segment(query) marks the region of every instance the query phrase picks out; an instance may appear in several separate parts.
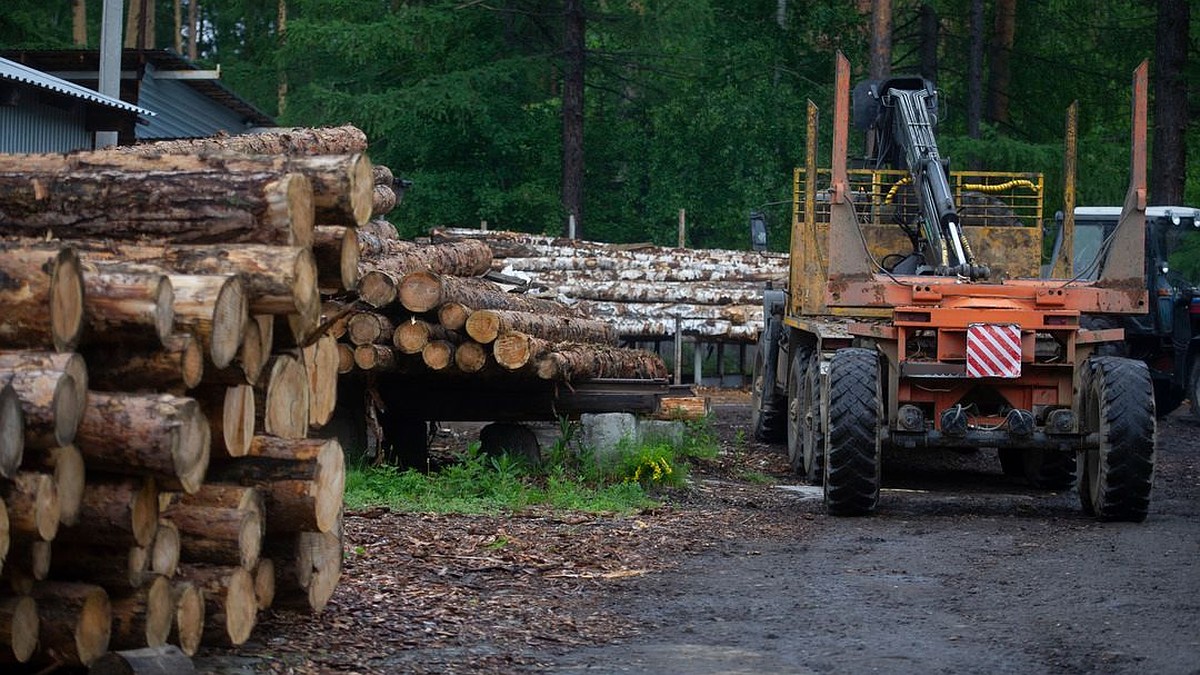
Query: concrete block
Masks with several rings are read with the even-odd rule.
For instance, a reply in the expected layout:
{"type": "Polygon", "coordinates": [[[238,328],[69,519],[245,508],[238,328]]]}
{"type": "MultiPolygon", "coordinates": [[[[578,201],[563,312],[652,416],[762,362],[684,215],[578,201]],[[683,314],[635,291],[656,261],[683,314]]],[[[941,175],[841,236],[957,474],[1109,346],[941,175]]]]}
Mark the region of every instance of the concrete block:
{"type": "Polygon", "coordinates": [[[597,460],[601,461],[614,457],[622,441],[637,442],[637,418],[631,413],[604,413],[590,414],[586,413],[581,415],[582,439],[584,446],[592,450],[597,460]]]}

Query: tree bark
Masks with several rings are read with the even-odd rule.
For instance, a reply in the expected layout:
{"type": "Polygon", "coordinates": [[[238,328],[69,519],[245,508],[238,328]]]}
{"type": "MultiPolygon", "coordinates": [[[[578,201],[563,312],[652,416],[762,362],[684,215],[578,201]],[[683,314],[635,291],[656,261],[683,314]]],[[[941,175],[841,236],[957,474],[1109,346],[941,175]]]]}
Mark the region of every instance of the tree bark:
{"type": "Polygon", "coordinates": [[[112,617],[110,601],[106,591],[100,586],[74,582],[46,581],[34,585],[31,595],[36,602],[40,622],[39,633],[39,644],[42,652],[63,665],[88,665],[105,653],[109,646],[112,617]]]}
{"type": "Polygon", "coordinates": [[[179,573],[181,579],[192,582],[203,592],[205,603],[205,624],[203,641],[207,643],[237,646],[243,644],[249,637],[257,620],[257,608],[252,575],[242,567],[198,565],[181,565],[179,573]]]}
{"type": "Polygon", "coordinates": [[[497,363],[506,369],[512,371],[524,368],[530,364],[536,362],[551,351],[552,346],[549,341],[528,335],[522,332],[510,331],[501,335],[493,342],[492,353],[497,363]]]}
{"type": "MultiPolygon", "coordinates": [[[[984,0],[970,0],[968,70],[967,129],[968,137],[975,139],[981,138],[981,121],[983,109],[983,94],[982,90],[983,74],[983,56],[986,39],[984,32],[984,0]]],[[[974,164],[978,160],[970,158],[969,163],[974,164]]]]}
{"type": "Polygon", "coordinates": [[[21,424],[25,436],[19,444],[6,433],[5,453],[0,458],[0,475],[20,464],[23,451],[31,449],[47,449],[68,445],[74,441],[83,413],[82,403],[87,399],[87,370],[83,358],[73,353],[54,354],[49,352],[13,350],[0,352],[0,370],[18,397],[21,409],[21,424]]]}
{"type": "Polygon", "coordinates": [[[102,393],[93,391],[89,396],[79,433],[78,446],[89,467],[120,473],[136,471],[154,476],[161,484],[169,489],[179,486],[187,492],[195,492],[203,482],[209,461],[211,432],[208,421],[195,399],[165,394],[102,393]]]}
{"type": "Polygon", "coordinates": [[[927,2],[921,5],[919,12],[919,29],[920,33],[919,52],[920,65],[919,70],[921,76],[936,83],[939,79],[938,60],[938,50],[940,29],[937,12],[933,5],[927,2]]]}
{"type": "Polygon", "coordinates": [[[154,574],[149,566],[149,550],[134,546],[117,546],[73,541],[67,535],[52,543],[53,554],[50,575],[56,579],[72,579],[94,584],[117,591],[138,588],[149,581],[154,574]]]}
{"type": "Polygon", "coordinates": [[[50,474],[53,479],[59,503],[60,525],[71,526],[77,524],[82,496],[85,485],[85,468],[82,455],[74,445],[67,445],[61,447],[29,453],[22,464],[23,470],[50,474]]]}
{"type": "Polygon", "coordinates": [[[248,450],[255,426],[257,402],[254,387],[247,384],[227,386],[203,386],[191,392],[192,396],[196,399],[209,422],[212,453],[212,457],[242,457],[248,450]]]}
{"type": "Polygon", "coordinates": [[[304,532],[283,534],[270,539],[265,545],[271,559],[276,561],[276,582],[275,607],[308,609],[314,613],[322,612],[332,595],[341,576],[343,555],[342,544],[343,531],[340,512],[335,526],[328,532],[304,532]]]}
{"type": "Polygon", "coordinates": [[[360,271],[364,273],[371,271],[386,271],[401,277],[408,273],[428,270],[437,273],[463,277],[480,276],[492,268],[492,251],[485,242],[473,239],[442,243],[422,244],[359,233],[360,271]]]}
{"type": "Polygon", "coordinates": [[[549,380],[572,381],[601,378],[640,379],[664,379],[668,376],[665,365],[657,355],[640,350],[625,349],[595,344],[556,344],[554,350],[538,360],[538,377],[549,380]]]}
{"type": "Polygon", "coordinates": [[[7,508],[9,533],[11,537],[45,541],[52,541],[57,535],[61,518],[61,509],[53,477],[44,473],[19,471],[11,479],[0,484],[0,495],[7,508]]]}
{"type": "Polygon", "coordinates": [[[180,530],[181,558],[185,563],[209,563],[225,565],[238,565],[248,570],[252,570],[259,560],[263,535],[263,514],[234,508],[173,503],[163,511],[163,517],[173,523],[180,530]]]}
{"type": "Polygon", "coordinates": [[[314,220],[312,184],[304,174],[276,170],[269,158],[263,162],[241,157],[227,162],[191,156],[147,158],[110,153],[82,153],[71,155],[0,155],[0,230],[8,235],[40,237],[49,231],[63,239],[121,238],[125,239],[162,238],[181,244],[227,243],[232,242],[311,246],[314,220]],[[154,200],[147,200],[145,194],[155,194],[154,200]]]}
{"type": "Polygon", "coordinates": [[[151,580],[137,588],[118,593],[110,593],[110,600],[112,616],[110,648],[116,650],[144,647],[158,647],[164,645],[169,635],[174,612],[169,582],[164,576],[154,576],[151,580]]]}
{"type": "Polygon", "coordinates": [[[253,155],[342,155],[366,152],[368,146],[366,136],[362,131],[351,125],[337,127],[313,128],[294,128],[280,131],[186,140],[160,141],[122,147],[122,151],[137,154],[200,154],[218,152],[229,152],[253,155]]]}
{"type": "Polygon", "coordinates": [[[319,286],[324,289],[343,290],[353,290],[357,287],[359,279],[360,249],[358,232],[352,227],[322,225],[315,228],[314,234],[313,253],[316,261],[319,286]]]}
{"type": "Polygon", "coordinates": [[[385,344],[391,341],[393,333],[396,328],[388,317],[378,313],[369,311],[361,311],[353,314],[347,323],[347,334],[352,344],[357,345],[372,344],[376,343],[385,344]]]}
{"type": "Polygon", "coordinates": [[[28,662],[36,650],[39,637],[39,619],[36,601],[27,595],[7,595],[0,598],[0,643],[8,647],[11,651],[13,658],[20,663],[28,662]]]}
{"type": "Polygon", "coordinates": [[[892,47],[892,13],[891,0],[874,0],[872,5],[869,77],[873,80],[884,80],[891,74],[892,47]]]}
{"type": "Polygon", "coordinates": [[[84,270],[84,313],[86,325],[85,343],[123,344],[128,343],[144,344],[153,340],[161,343],[166,340],[172,331],[174,322],[174,290],[165,274],[146,274],[126,273],[102,263],[89,265],[84,270]]]}
{"type": "Polygon", "coordinates": [[[145,548],[151,546],[158,526],[158,490],[153,479],[145,478],[107,476],[103,477],[90,476],[86,484],[80,508],[79,525],[63,529],[63,540],[95,544],[129,546],[135,545],[145,548]]]}
{"type": "Polygon", "coordinates": [[[554,342],[584,342],[616,345],[618,336],[609,323],[597,320],[547,315],[506,310],[478,310],[469,315],[465,329],[472,339],[483,344],[491,344],[500,334],[515,331],[554,342]]]}
{"type": "Polygon", "coordinates": [[[1187,133],[1189,119],[1187,60],[1189,48],[1190,4],[1187,0],[1159,0],[1155,34],[1154,125],[1150,175],[1150,188],[1152,203],[1168,205],[1184,203],[1187,172],[1187,133]]]}
{"type": "Polygon", "coordinates": [[[383,185],[373,185],[372,200],[370,212],[370,217],[375,218],[385,215],[395,208],[397,201],[397,195],[391,186],[383,185]]]}
{"type": "Polygon", "coordinates": [[[1016,0],[997,0],[994,9],[994,21],[993,34],[989,42],[990,82],[988,89],[988,119],[999,127],[1010,124],[1009,94],[1011,79],[1011,55],[1015,40],[1016,0]]]}
{"type": "MultiPolygon", "coordinates": [[[[200,342],[184,332],[168,338],[169,346],[150,349],[141,349],[127,344],[84,347],[80,352],[89,364],[91,379],[96,389],[104,391],[127,392],[178,392],[198,386],[205,376],[220,378],[223,371],[209,369],[207,373],[204,368],[204,356],[200,342]]],[[[237,371],[245,381],[244,371],[239,367],[237,371]]]]}
{"type": "Polygon", "coordinates": [[[414,272],[404,276],[398,291],[400,301],[404,308],[418,314],[436,309],[446,302],[459,303],[473,310],[490,309],[509,309],[559,315],[570,315],[570,310],[558,303],[503,292],[498,285],[481,278],[444,275],[431,272],[414,272]]]}
{"type": "Polygon", "coordinates": [[[78,345],[84,329],[84,283],[81,265],[76,252],[71,248],[56,244],[49,250],[33,250],[29,243],[3,242],[0,246],[0,304],[5,310],[0,320],[0,346],[8,348],[51,348],[60,352],[71,351],[78,345]]]}
{"type": "Polygon", "coordinates": [[[334,439],[299,439],[291,440],[262,435],[256,436],[248,456],[215,467],[214,479],[258,488],[264,497],[266,505],[266,529],[269,534],[307,530],[326,532],[335,527],[340,516],[345,479],[344,457],[340,444],[334,439]]]}

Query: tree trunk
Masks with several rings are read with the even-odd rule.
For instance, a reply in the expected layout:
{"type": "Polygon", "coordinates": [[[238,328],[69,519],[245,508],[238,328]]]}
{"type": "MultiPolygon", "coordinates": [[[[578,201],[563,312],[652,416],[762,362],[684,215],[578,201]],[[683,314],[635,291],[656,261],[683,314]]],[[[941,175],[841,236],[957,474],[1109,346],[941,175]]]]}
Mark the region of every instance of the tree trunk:
{"type": "Polygon", "coordinates": [[[274,606],[281,608],[302,608],[320,614],[331,597],[341,576],[343,555],[342,544],[343,531],[340,512],[335,527],[328,532],[305,532],[282,534],[268,541],[265,546],[272,560],[276,561],[276,590],[274,606]]]}
{"type": "Polygon", "coordinates": [[[86,401],[88,381],[86,366],[83,357],[72,353],[53,354],[49,352],[15,350],[0,352],[0,371],[19,398],[24,436],[20,444],[6,443],[5,453],[0,459],[0,475],[20,464],[22,449],[47,449],[68,445],[74,441],[83,413],[82,403],[86,401]]]}
{"type": "Polygon", "coordinates": [[[158,645],[158,646],[109,652],[95,661],[89,669],[89,675],[187,675],[196,672],[190,656],[175,645],[158,645]]]}
{"type": "Polygon", "coordinates": [[[173,503],[163,511],[163,517],[176,525],[181,535],[181,559],[186,563],[209,563],[225,565],[238,565],[250,571],[257,564],[261,550],[263,531],[263,514],[231,508],[173,503]]]}
{"type": "Polygon", "coordinates": [[[412,272],[426,271],[464,277],[478,276],[488,272],[492,265],[492,253],[487,244],[479,240],[464,240],[452,242],[429,244],[417,244],[412,242],[382,238],[360,232],[359,240],[360,256],[360,272],[380,271],[389,272],[399,277],[412,272]]]}
{"type": "Polygon", "coordinates": [[[375,218],[385,215],[395,208],[397,201],[397,195],[392,187],[384,185],[375,185],[373,189],[370,213],[370,217],[375,218]]]}
{"type": "Polygon", "coordinates": [[[80,508],[79,525],[63,529],[63,539],[67,541],[107,545],[131,546],[136,545],[145,548],[151,547],[158,525],[158,491],[153,479],[128,477],[104,477],[90,476],[86,484],[80,508]]]}
{"type": "Polygon", "coordinates": [[[465,373],[479,373],[488,365],[488,353],[484,345],[470,340],[457,343],[454,354],[454,361],[457,369],[465,373]]]}
{"type": "Polygon", "coordinates": [[[246,384],[227,386],[205,386],[192,391],[192,396],[196,399],[209,422],[213,457],[241,457],[248,451],[255,427],[257,402],[254,387],[246,384]]]}
{"type": "Polygon", "coordinates": [[[936,83],[938,79],[938,51],[940,27],[936,9],[929,3],[922,3],[919,12],[920,32],[919,53],[920,64],[919,71],[921,76],[936,83]]]}
{"type": "Polygon", "coordinates": [[[203,349],[215,368],[222,369],[230,365],[241,346],[242,338],[248,318],[248,303],[243,283],[238,277],[231,275],[185,275],[171,274],[170,278],[175,294],[175,327],[177,331],[192,334],[199,340],[203,349]]]}
{"type": "Polygon", "coordinates": [[[989,42],[990,84],[988,88],[988,120],[999,126],[1006,126],[1010,123],[1009,94],[1011,79],[1011,55],[1015,40],[1016,0],[997,0],[995,4],[993,34],[989,42]]]}
{"type": "Polygon", "coordinates": [[[53,554],[50,575],[56,579],[73,579],[115,590],[137,588],[149,582],[153,574],[149,566],[149,551],[136,546],[116,546],[76,542],[65,536],[52,543],[53,554]]]}
{"type": "Polygon", "coordinates": [[[892,13],[891,0],[874,0],[872,4],[872,24],[870,44],[870,56],[869,77],[873,80],[884,80],[891,74],[892,46],[892,13]]]}
{"type": "Polygon", "coordinates": [[[536,363],[539,359],[551,351],[552,345],[546,340],[531,336],[522,332],[510,331],[499,336],[493,343],[492,353],[497,363],[506,369],[511,371],[521,369],[532,363],[536,363]]]}
{"type": "Polygon", "coordinates": [[[264,395],[260,401],[256,389],[256,415],[261,415],[264,431],[268,434],[289,439],[304,439],[309,432],[309,387],[308,374],[301,360],[291,355],[280,354],[273,357],[268,369],[268,378],[264,395]]]}
{"type": "Polygon", "coordinates": [[[482,278],[453,276],[424,271],[405,275],[398,290],[399,298],[404,308],[415,313],[421,313],[434,310],[445,302],[457,302],[473,310],[488,309],[510,309],[566,316],[570,311],[558,303],[503,292],[499,286],[482,278]]]}
{"type": "Polygon", "coordinates": [[[638,379],[664,379],[668,377],[665,365],[657,355],[640,350],[625,349],[596,344],[557,344],[552,351],[538,361],[538,377],[549,380],[574,381],[599,378],[638,379]]]}
{"type": "Polygon", "coordinates": [[[335,527],[340,516],[345,479],[344,457],[340,444],[334,439],[301,439],[291,440],[259,435],[255,437],[252,448],[246,457],[215,467],[213,479],[257,487],[264,497],[266,504],[266,528],[268,533],[291,532],[306,530],[326,532],[335,527]]]}
{"type": "MultiPolygon", "coordinates": [[[[220,378],[221,371],[210,369],[206,372],[204,368],[204,356],[200,342],[184,332],[168,338],[169,346],[146,350],[125,344],[84,347],[80,352],[89,364],[91,379],[96,389],[104,391],[137,392],[176,392],[197,387],[205,376],[220,378]]],[[[242,368],[236,370],[245,379],[242,368]]]]}
{"type": "Polygon", "coordinates": [[[462,329],[465,325],[468,317],[473,310],[458,302],[447,302],[440,305],[437,310],[438,318],[438,323],[449,330],[457,331],[462,329]]]}
{"type": "Polygon", "coordinates": [[[1187,61],[1189,48],[1190,4],[1187,0],[1159,0],[1155,36],[1154,129],[1152,143],[1150,186],[1152,204],[1184,204],[1187,173],[1187,133],[1189,118],[1187,61]]]}
{"type": "Polygon", "coordinates": [[[53,542],[44,540],[34,540],[26,538],[15,538],[7,555],[5,563],[4,576],[14,593],[29,594],[35,584],[48,578],[52,560],[52,548],[53,542]]]}
{"type": "Polygon", "coordinates": [[[26,244],[4,241],[0,246],[0,306],[5,310],[0,321],[0,346],[8,348],[51,348],[60,352],[72,351],[79,343],[84,325],[84,284],[82,270],[77,254],[73,249],[57,245],[51,250],[39,251],[26,244]]]}
{"type": "Polygon", "coordinates": [[[178,645],[183,652],[189,656],[194,655],[198,650],[202,641],[205,618],[205,601],[202,589],[190,581],[174,581],[171,588],[172,598],[175,604],[175,617],[168,640],[170,644],[178,645]]]}
{"type": "Polygon", "coordinates": [[[85,50],[88,46],[87,15],[86,0],[73,0],[72,23],[72,42],[75,47],[85,50]]]}
{"type": "Polygon", "coordinates": [[[357,231],[350,227],[323,225],[315,228],[314,234],[313,251],[317,266],[318,284],[322,289],[345,290],[353,290],[357,287],[359,279],[360,249],[357,231]]]}
{"type": "Polygon", "coordinates": [[[63,665],[88,665],[105,653],[109,646],[112,617],[110,601],[106,592],[101,586],[71,582],[47,581],[36,584],[32,590],[32,596],[36,602],[40,622],[39,633],[39,644],[41,652],[63,665]]]}
{"type": "Polygon", "coordinates": [[[372,344],[376,343],[385,344],[392,340],[393,332],[397,330],[390,319],[384,315],[369,311],[361,311],[353,314],[347,323],[347,334],[352,344],[357,345],[372,344]]]}
{"type": "Polygon", "coordinates": [[[393,186],[395,179],[394,175],[388,166],[380,164],[374,164],[372,168],[372,176],[374,185],[380,185],[393,186]]]}
{"type": "Polygon", "coordinates": [[[312,184],[304,174],[278,171],[267,162],[236,158],[243,166],[222,167],[221,162],[189,156],[146,158],[110,153],[83,153],[72,155],[0,155],[0,231],[8,235],[39,237],[50,231],[61,239],[162,238],[178,244],[228,243],[232,242],[311,246],[314,220],[312,184]],[[154,200],[146,200],[147,193],[156,195],[154,200]]]}
{"type": "Polygon", "coordinates": [[[112,616],[110,648],[117,650],[144,647],[158,647],[164,645],[169,635],[174,612],[169,582],[164,576],[156,576],[138,588],[119,593],[110,593],[110,600],[112,616]]]}
{"type": "Polygon", "coordinates": [[[127,343],[144,344],[154,339],[160,343],[168,338],[174,325],[174,291],[168,278],[162,274],[133,274],[111,269],[103,265],[89,265],[84,271],[84,313],[86,325],[85,343],[123,344],[127,343]]]}
{"type": "Polygon", "coordinates": [[[309,388],[309,427],[321,428],[333,417],[337,404],[339,358],[336,339],[328,336],[322,336],[314,343],[303,349],[303,361],[308,376],[309,388]]]}
{"type": "Polygon", "coordinates": [[[20,663],[28,662],[36,649],[39,637],[39,619],[36,600],[26,595],[0,597],[0,644],[7,646],[11,651],[13,658],[20,663]]]}
{"type": "Polygon", "coordinates": [[[294,128],[280,131],[227,136],[214,136],[200,139],[160,141],[123,147],[119,150],[135,154],[201,154],[225,152],[253,155],[342,155],[366,152],[368,143],[366,136],[362,131],[351,125],[337,127],[313,128],[294,128]]]}
{"type": "Polygon", "coordinates": [[[385,372],[407,372],[407,362],[402,362],[391,346],[373,344],[371,345],[363,345],[353,348],[352,357],[353,364],[363,370],[385,372]]]}
{"type": "Polygon", "coordinates": [[[466,330],[471,338],[483,344],[490,344],[501,334],[512,331],[520,332],[554,342],[584,342],[616,345],[619,337],[608,323],[594,320],[503,310],[477,310],[467,319],[466,330]]]}
{"type": "Polygon", "coordinates": [[[148,552],[148,571],[169,578],[175,575],[181,558],[181,537],[178,527],[173,523],[160,518],[153,542],[148,552]]]}
{"type": "Polygon", "coordinates": [[[458,333],[448,330],[443,326],[418,319],[414,316],[403,322],[395,328],[391,341],[398,350],[406,354],[419,354],[429,342],[436,340],[445,340],[451,342],[461,342],[461,337],[458,333]]]}
{"type": "Polygon", "coordinates": [[[584,148],[584,95],[585,73],[585,14],[582,0],[564,0],[564,48],[562,110],[562,202],[564,217],[564,231],[569,230],[569,221],[574,220],[573,237],[584,238],[583,222],[584,148]]]}
{"type": "MultiPolygon", "coordinates": [[[[968,66],[967,133],[970,138],[977,139],[981,137],[981,122],[983,107],[983,94],[982,90],[983,74],[983,56],[986,39],[984,32],[984,0],[971,0],[970,5],[968,66]]],[[[972,165],[978,162],[975,158],[969,158],[968,163],[972,165]]]]}
{"type": "Polygon", "coordinates": [[[78,446],[89,467],[120,473],[138,471],[152,475],[169,490],[177,485],[189,492],[197,491],[203,481],[209,460],[211,434],[208,420],[194,399],[165,394],[102,393],[93,391],[89,393],[88,404],[79,431],[78,446]]]}
{"type": "Polygon", "coordinates": [[[424,346],[421,352],[421,358],[424,363],[430,370],[439,371],[449,368],[454,362],[455,345],[447,340],[433,340],[424,346]]]}
{"type": "Polygon", "coordinates": [[[82,455],[74,445],[67,445],[62,447],[28,453],[22,464],[24,470],[51,474],[59,502],[60,524],[67,526],[75,525],[78,521],[80,505],[85,484],[85,467],[82,455]]]}
{"type": "Polygon", "coordinates": [[[203,592],[205,603],[205,624],[203,641],[214,645],[235,646],[241,645],[248,639],[257,620],[257,608],[252,575],[242,567],[196,565],[182,565],[179,572],[180,579],[191,582],[203,592]]]}
{"type": "Polygon", "coordinates": [[[11,479],[0,484],[0,496],[6,505],[8,518],[8,528],[11,537],[45,541],[52,541],[57,535],[61,518],[61,509],[58,499],[56,486],[52,477],[44,473],[19,471],[11,479]]]}

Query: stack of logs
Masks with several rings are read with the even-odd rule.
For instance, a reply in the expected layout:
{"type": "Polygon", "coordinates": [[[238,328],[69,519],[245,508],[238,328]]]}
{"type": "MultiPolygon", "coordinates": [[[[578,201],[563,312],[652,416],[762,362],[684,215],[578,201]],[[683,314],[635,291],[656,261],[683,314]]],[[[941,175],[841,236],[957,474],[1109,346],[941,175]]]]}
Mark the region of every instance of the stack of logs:
{"type": "Polygon", "coordinates": [[[786,254],[711,249],[701,250],[657,247],[649,244],[609,244],[514,232],[452,228],[433,232],[434,241],[485,241],[494,252],[493,270],[531,281],[530,295],[555,300],[582,314],[608,322],[624,340],[635,341],[661,339],[679,332],[707,342],[755,343],[763,323],[762,292],[768,280],[783,288],[789,266],[786,254]]]}
{"type": "Polygon", "coordinates": [[[375,186],[362,132],[346,127],[150,145],[65,156],[0,156],[0,408],[0,662],[89,664],[108,651],[174,644],[190,656],[203,644],[238,645],[249,637],[259,611],[272,606],[322,610],[341,576],[344,461],[339,442],[314,435],[335,410],[339,350],[322,321],[321,284],[353,288],[357,270],[356,228],[388,205],[390,185],[375,186]]]}

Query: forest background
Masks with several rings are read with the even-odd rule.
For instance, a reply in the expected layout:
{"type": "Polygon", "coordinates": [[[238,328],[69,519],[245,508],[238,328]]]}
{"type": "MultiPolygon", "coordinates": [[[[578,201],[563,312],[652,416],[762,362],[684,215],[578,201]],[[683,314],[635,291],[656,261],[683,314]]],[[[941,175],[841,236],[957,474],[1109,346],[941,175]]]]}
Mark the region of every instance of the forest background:
{"type": "MultiPolygon", "coordinates": [[[[414,183],[391,218],[404,237],[447,225],[562,233],[570,212],[582,237],[606,241],[675,244],[680,209],[686,209],[688,246],[748,248],[750,210],[767,213],[771,249],[786,250],[792,168],[803,163],[806,101],[812,100],[822,109],[822,163],[828,158],[834,55],[840,49],[852,63],[853,81],[888,73],[920,73],[935,80],[941,93],[940,147],[956,166],[1047,174],[1046,217],[1061,207],[1065,110],[1074,100],[1080,103],[1078,204],[1121,205],[1129,176],[1130,72],[1145,58],[1151,59],[1151,203],[1200,204],[1200,131],[1188,124],[1200,108],[1200,69],[1195,12],[1182,0],[503,0],[126,0],[126,46],[175,49],[207,67],[220,66],[224,83],[285,125],[314,126],[353,123],[368,133],[371,157],[414,183]]],[[[5,0],[0,11],[0,48],[95,48],[99,43],[102,0],[5,0]]]]}

